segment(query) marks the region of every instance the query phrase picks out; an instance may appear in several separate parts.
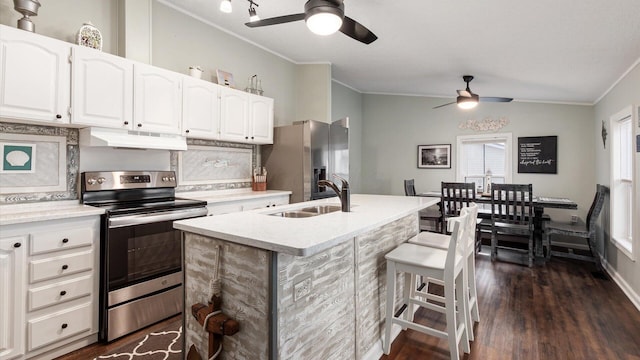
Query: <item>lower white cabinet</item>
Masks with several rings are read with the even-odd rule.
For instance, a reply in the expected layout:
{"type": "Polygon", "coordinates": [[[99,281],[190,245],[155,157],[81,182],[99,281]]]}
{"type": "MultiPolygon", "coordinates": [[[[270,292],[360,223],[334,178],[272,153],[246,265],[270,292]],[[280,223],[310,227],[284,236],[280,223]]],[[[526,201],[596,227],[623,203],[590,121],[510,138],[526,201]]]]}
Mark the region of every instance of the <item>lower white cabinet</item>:
{"type": "Polygon", "coordinates": [[[0,319],[0,360],[56,357],[48,354],[59,353],[61,349],[71,351],[78,347],[77,342],[81,340],[90,342],[97,341],[98,321],[98,293],[100,225],[99,215],[69,219],[0,226],[0,319]]]}
{"type": "Polygon", "coordinates": [[[239,200],[217,203],[212,203],[207,206],[208,212],[207,216],[219,215],[228,213],[252,210],[260,208],[265,208],[276,207],[280,205],[284,205],[289,204],[289,195],[274,195],[276,196],[264,197],[254,199],[239,200]]]}
{"type": "Polygon", "coordinates": [[[12,359],[17,358],[23,355],[25,351],[23,333],[25,313],[25,286],[24,273],[28,235],[7,236],[3,235],[0,239],[0,320],[0,359],[12,359]]]}

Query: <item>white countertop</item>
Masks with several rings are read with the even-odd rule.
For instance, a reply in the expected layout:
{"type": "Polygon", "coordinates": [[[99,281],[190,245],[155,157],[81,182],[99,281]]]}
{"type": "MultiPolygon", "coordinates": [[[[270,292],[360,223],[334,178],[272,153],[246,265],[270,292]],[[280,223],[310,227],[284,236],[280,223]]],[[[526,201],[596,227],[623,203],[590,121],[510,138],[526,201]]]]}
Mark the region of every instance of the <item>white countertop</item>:
{"type": "Polygon", "coordinates": [[[176,193],[176,197],[207,201],[208,204],[212,204],[236,201],[249,200],[275,196],[290,195],[291,191],[272,190],[260,191],[252,191],[249,189],[235,189],[231,190],[200,191],[194,192],[180,192],[176,193]]]}
{"type": "Polygon", "coordinates": [[[99,215],[103,214],[105,210],[81,204],[76,200],[70,200],[68,201],[51,201],[34,203],[18,204],[0,205],[0,226],[26,223],[40,221],[63,219],[86,216],[99,215]]]}
{"type": "Polygon", "coordinates": [[[314,204],[339,204],[339,200],[335,198],[325,199],[282,206],[277,209],[261,209],[250,211],[176,221],[173,227],[181,230],[245,245],[297,256],[308,256],[329,248],[360,234],[389,223],[437,203],[439,199],[424,197],[417,197],[353,194],[351,198],[352,212],[336,212],[305,218],[288,218],[267,215],[271,213],[297,209],[314,204]]]}

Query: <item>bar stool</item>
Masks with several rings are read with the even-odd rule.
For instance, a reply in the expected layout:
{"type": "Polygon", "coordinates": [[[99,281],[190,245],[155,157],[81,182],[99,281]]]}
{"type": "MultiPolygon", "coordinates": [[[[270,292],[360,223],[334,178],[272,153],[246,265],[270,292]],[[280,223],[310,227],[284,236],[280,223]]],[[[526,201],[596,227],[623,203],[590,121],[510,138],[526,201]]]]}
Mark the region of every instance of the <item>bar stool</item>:
{"type": "Polygon", "coordinates": [[[448,220],[454,223],[448,250],[444,250],[408,243],[403,243],[384,256],[387,261],[387,287],[385,333],[383,348],[385,354],[390,354],[392,324],[399,324],[404,329],[409,328],[430,335],[443,338],[448,340],[451,359],[459,359],[459,350],[458,345],[462,340],[462,347],[465,354],[470,352],[468,333],[464,317],[467,312],[465,297],[468,297],[463,277],[463,272],[465,261],[464,226],[468,216],[468,210],[463,210],[458,218],[452,218],[448,220]],[[412,276],[410,274],[444,281],[444,307],[424,301],[420,298],[411,296],[415,282],[411,283],[412,276]],[[446,331],[439,330],[413,322],[414,313],[412,309],[414,305],[444,313],[446,320],[446,331]],[[404,297],[404,302],[407,306],[404,312],[404,319],[394,317],[394,303],[396,288],[396,272],[405,272],[404,297]]]}
{"type": "MultiPolygon", "coordinates": [[[[480,321],[478,301],[475,274],[475,237],[478,209],[477,204],[472,203],[467,207],[462,207],[467,209],[468,215],[465,225],[464,239],[460,241],[464,241],[466,262],[464,270],[463,268],[465,281],[468,287],[468,305],[469,313],[465,313],[465,320],[470,341],[474,341],[473,324],[480,321]]],[[[450,243],[451,237],[446,235],[434,233],[422,232],[408,240],[409,243],[421,245],[444,250],[448,250],[450,243]]],[[[444,299],[440,296],[428,293],[428,287],[429,283],[444,285],[442,281],[434,279],[424,279],[425,286],[423,292],[417,292],[413,286],[412,291],[418,295],[422,295],[424,298],[444,303],[444,299]]],[[[451,221],[448,226],[451,227],[451,221]]]]}

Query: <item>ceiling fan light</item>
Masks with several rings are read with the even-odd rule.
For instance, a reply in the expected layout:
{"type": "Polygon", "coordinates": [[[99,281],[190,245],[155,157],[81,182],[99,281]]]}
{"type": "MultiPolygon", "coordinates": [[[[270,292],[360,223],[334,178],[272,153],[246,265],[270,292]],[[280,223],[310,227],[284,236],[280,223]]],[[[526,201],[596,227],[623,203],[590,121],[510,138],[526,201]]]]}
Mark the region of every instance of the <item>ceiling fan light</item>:
{"type": "Polygon", "coordinates": [[[479,99],[478,95],[474,94],[470,97],[457,96],[457,104],[459,108],[464,109],[470,109],[475,108],[478,104],[479,99]]]}
{"type": "Polygon", "coordinates": [[[219,10],[225,13],[231,13],[232,11],[232,7],[231,0],[223,0],[221,1],[219,10]]]}
{"type": "Polygon", "coordinates": [[[306,24],[309,29],[315,34],[320,35],[329,35],[334,33],[338,31],[342,25],[342,17],[334,13],[330,12],[319,12],[306,17],[306,24]]]}
{"type": "Polygon", "coordinates": [[[250,16],[249,21],[252,22],[259,21],[260,19],[260,17],[258,16],[256,11],[255,8],[251,7],[249,9],[249,14],[250,16]]]}

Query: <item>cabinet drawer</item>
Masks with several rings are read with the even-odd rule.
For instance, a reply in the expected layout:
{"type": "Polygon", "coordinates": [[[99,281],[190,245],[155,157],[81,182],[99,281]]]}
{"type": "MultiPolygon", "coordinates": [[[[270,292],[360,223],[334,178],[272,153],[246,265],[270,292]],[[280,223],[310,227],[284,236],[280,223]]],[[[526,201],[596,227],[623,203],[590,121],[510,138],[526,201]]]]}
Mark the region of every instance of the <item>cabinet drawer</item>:
{"type": "Polygon", "coordinates": [[[64,302],[85,296],[90,295],[93,289],[93,277],[90,275],[86,275],[81,277],[66,281],[56,283],[51,285],[30,289],[28,292],[28,311],[30,311],[55,304],[64,302]]]}
{"type": "Polygon", "coordinates": [[[30,283],[41,281],[47,279],[54,278],[92,269],[94,261],[93,251],[85,251],[69,255],[61,256],[39,260],[34,260],[30,262],[30,283]]]}
{"type": "Polygon", "coordinates": [[[87,303],[82,305],[60,312],[34,319],[28,321],[27,337],[28,339],[28,351],[35,349],[60,340],[92,329],[93,316],[91,309],[91,303],[87,303]]]}
{"type": "Polygon", "coordinates": [[[71,228],[60,231],[32,233],[30,252],[31,255],[48,252],[91,245],[93,241],[94,237],[93,229],[89,227],[83,227],[79,228],[71,228]]]}

